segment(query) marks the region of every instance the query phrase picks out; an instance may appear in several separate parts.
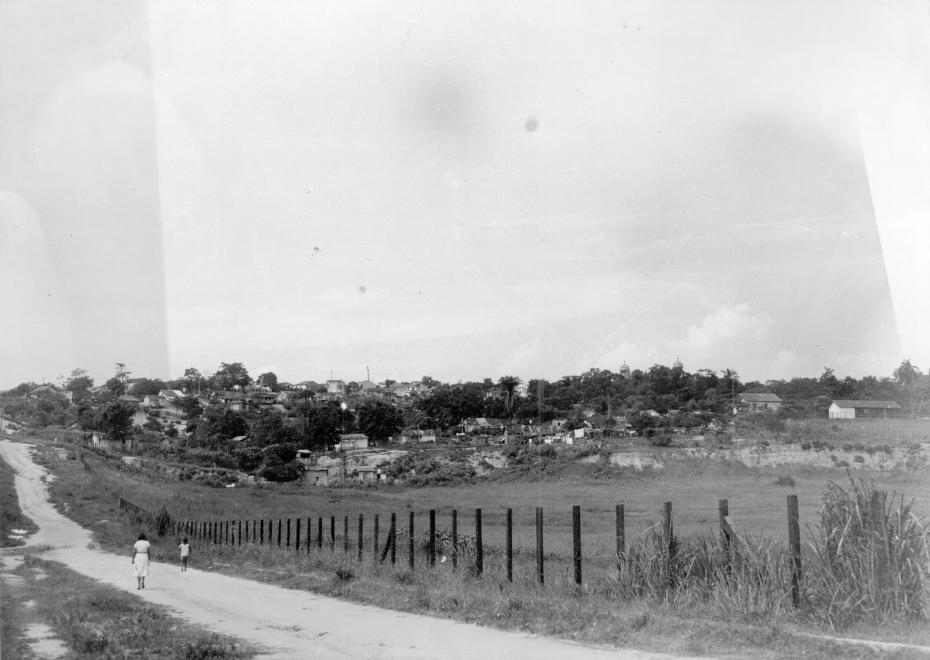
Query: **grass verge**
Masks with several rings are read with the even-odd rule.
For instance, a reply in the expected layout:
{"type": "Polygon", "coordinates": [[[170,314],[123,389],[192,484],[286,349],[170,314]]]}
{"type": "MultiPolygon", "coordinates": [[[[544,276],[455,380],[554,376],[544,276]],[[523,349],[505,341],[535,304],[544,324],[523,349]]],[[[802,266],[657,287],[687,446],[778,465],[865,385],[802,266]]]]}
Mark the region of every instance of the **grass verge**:
{"type": "Polygon", "coordinates": [[[24,516],[19,506],[14,482],[15,474],[10,466],[0,459],[0,547],[16,547],[24,544],[24,536],[35,532],[37,528],[32,521],[24,516]]]}
{"type": "MultiPolygon", "coordinates": [[[[26,555],[22,564],[14,572],[24,579],[23,588],[11,590],[3,600],[4,610],[46,622],[71,651],[69,657],[82,658],[162,657],[195,660],[210,658],[224,658],[237,659],[254,657],[254,650],[240,646],[235,640],[215,634],[209,634],[166,613],[164,608],[149,604],[135,596],[96,582],[58,564],[26,555]]],[[[12,657],[30,657],[24,652],[27,646],[21,636],[13,636],[11,648],[4,638],[4,650],[12,657]]]]}

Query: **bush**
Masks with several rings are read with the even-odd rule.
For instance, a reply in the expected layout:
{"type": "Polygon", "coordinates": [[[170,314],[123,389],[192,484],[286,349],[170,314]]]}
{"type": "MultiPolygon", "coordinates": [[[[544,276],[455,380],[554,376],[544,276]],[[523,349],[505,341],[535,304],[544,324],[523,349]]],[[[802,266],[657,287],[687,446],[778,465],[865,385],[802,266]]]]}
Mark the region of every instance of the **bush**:
{"type": "Polygon", "coordinates": [[[795,487],[796,483],[794,479],[789,475],[781,475],[775,480],[775,484],[779,486],[791,487],[795,487]]]}
{"type": "Polygon", "coordinates": [[[269,481],[278,482],[287,482],[296,480],[300,477],[300,473],[294,464],[283,464],[267,466],[258,472],[259,475],[269,481]]]}

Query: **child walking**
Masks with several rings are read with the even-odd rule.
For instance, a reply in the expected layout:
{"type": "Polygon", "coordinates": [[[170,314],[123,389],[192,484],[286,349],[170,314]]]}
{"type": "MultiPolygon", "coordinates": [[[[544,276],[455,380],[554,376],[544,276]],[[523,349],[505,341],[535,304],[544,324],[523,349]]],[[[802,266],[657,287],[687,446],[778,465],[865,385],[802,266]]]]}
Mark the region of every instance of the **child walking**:
{"type": "Polygon", "coordinates": [[[181,566],[181,571],[184,572],[187,570],[188,559],[192,550],[187,537],[184,537],[179,547],[181,566]]]}

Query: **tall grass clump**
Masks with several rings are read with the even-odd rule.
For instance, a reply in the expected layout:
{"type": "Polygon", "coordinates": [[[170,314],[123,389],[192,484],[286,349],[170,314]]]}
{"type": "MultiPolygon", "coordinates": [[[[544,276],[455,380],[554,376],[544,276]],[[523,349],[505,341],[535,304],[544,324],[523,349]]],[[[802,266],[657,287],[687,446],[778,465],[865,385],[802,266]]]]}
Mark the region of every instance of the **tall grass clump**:
{"type": "Polygon", "coordinates": [[[809,545],[810,555],[805,568],[805,590],[812,618],[823,621],[835,628],[843,628],[860,621],[881,623],[896,619],[925,619],[930,610],[924,585],[930,572],[930,547],[927,527],[912,512],[912,504],[892,495],[890,503],[867,482],[850,478],[851,488],[847,490],[831,482],[824,493],[820,514],[821,520],[809,545]]]}
{"type": "Polygon", "coordinates": [[[745,536],[738,539],[734,533],[729,549],[710,534],[680,540],[657,523],[642,537],[633,542],[627,551],[618,557],[619,589],[621,597],[668,602],[684,608],[700,606],[704,611],[726,619],[757,623],[791,610],[790,589],[790,565],[784,545],[763,537],[745,536]]]}

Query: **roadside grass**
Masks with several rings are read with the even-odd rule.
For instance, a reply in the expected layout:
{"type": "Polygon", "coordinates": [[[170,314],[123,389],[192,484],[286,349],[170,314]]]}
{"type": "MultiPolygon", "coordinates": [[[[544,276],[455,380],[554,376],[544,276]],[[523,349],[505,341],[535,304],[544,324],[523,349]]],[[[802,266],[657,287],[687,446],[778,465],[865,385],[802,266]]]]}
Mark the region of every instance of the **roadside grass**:
{"type": "Polygon", "coordinates": [[[23,515],[18,503],[14,479],[15,475],[11,467],[0,458],[0,548],[23,546],[25,542],[23,537],[36,531],[37,527],[31,520],[23,515]],[[17,534],[13,532],[14,529],[23,530],[26,534],[17,534]]]}
{"type": "Polygon", "coordinates": [[[21,600],[8,585],[1,585],[4,587],[0,596],[0,649],[4,657],[15,658],[24,658],[29,657],[25,630],[27,622],[21,600]]]}
{"type": "MultiPolygon", "coordinates": [[[[85,577],[55,562],[45,561],[26,554],[23,564],[14,571],[26,580],[26,588],[5,595],[4,609],[23,612],[29,602],[28,610],[48,624],[70,649],[73,658],[163,657],[196,660],[211,658],[239,659],[255,657],[256,650],[239,645],[231,638],[207,633],[168,614],[165,608],[149,604],[135,596],[85,577]]],[[[4,638],[4,651],[12,657],[29,657],[11,652],[4,638]]],[[[27,645],[20,641],[13,648],[23,652],[27,645]]]]}
{"type": "MultiPolygon", "coordinates": [[[[570,515],[546,515],[546,586],[536,585],[530,539],[517,543],[513,583],[506,582],[501,555],[503,540],[499,521],[486,531],[486,573],[476,580],[464,554],[456,571],[450,570],[450,560],[426,570],[422,544],[425,516],[418,517],[416,570],[407,569],[407,540],[398,538],[397,565],[380,565],[372,560],[371,513],[396,510],[400,529],[406,525],[406,511],[435,504],[431,493],[452,505],[492,501],[504,491],[529,508],[541,500],[563,508],[597,494],[604,496],[603,484],[574,481],[533,484],[487,484],[483,489],[504,488],[488,494],[480,488],[392,489],[337,489],[307,492],[289,486],[249,489],[211,489],[184,483],[160,484],[95,463],[90,475],[78,461],[60,461],[51,452],[39,452],[58,477],[51,485],[54,498],[63,505],[66,497],[71,503],[66,513],[92,530],[105,548],[125,551],[140,529],[128,523],[102,486],[110,484],[135,501],[166,502],[203,520],[216,513],[214,520],[251,519],[252,506],[263,513],[262,520],[288,518],[303,509],[309,514],[346,512],[337,516],[335,551],[329,549],[329,519],[325,520],[324,552],[317,548],[318,528],[314,523],[311,552],[306,554],[306,527],[302,529],[301,551],[286,547],[213,545],[196,539],[193,566],[351,599],[388,608],[443,616],[493,626],[567,638],[675,652],[757,655],[772,659],[798,656],[884,658],[926,657],[911,650],[881,651],[802,636],[831,630],[830,622],[814,621],[789,607],[783,592],[753,588],[765,572],[785,570],[783,544],[744,534],[756,559],[730,587],[667,590],[656,588],[663,577],[654,575],[656,544],[648,535],[658,517],[657,505],[631,532],[630,557],[639,546],[641,571],[637,589],[618,578],[612,522],[600,530],[584,527],[585,583],[579,588],[572,581],[570,554],[570,515]],[[363,563],[357,562],[356,518],[359,509],[368,511],[363,563]],[[350,553],[342,553],[344,516],[352,513],[350,553]],[[168,500],[167,491],[177,485],[179,494],[168,500]]],[[[749,497],[761,497],[753,489],[786,494],[772,477],[778,472],[735,465],[701,463],[698,467],[682,465],[661,473],[632,475],[630,481],[610,484],[616,499],[618,486],[634,495],[675,491],[680,495],[707,498],[707,485],[724,476],[749,497]]],[[[923,621],[898,620],[879,624],[868,620],[845,624],[844,635],[930,646],[930,632],[923,621]]],[[[712,571],[716,506],[708,506],[695,533],[683,532],[676,516],[676,532],[690,544],[686,553],[693,573],[712,571]]],[[[817,510],[822,495],[823,471],[794,471],[799,488],[810,491],[811,525],[819,521],[817,510]]],[[[805,553],[806,576],[819,570],[809,551],[805,553]]],[[[768,504],[774,510],[784,530],[785,508],[768,504]]],[[[387,515],[381,515],[381,544],[387,537],[387,515]]],[[[172,537],[154,544],[166,543],[172,553],[177,540],[172,537]]],[[[460,533],[470,534],[465,518],[460,520],[460,533]]],[[[586,506],[583,519],[597,518],[586,506]]]]}

